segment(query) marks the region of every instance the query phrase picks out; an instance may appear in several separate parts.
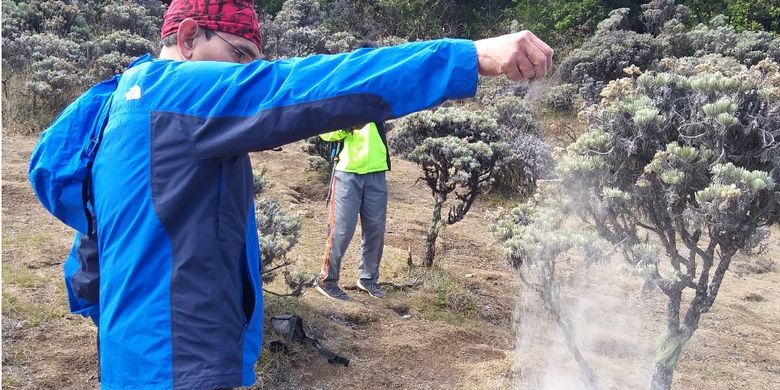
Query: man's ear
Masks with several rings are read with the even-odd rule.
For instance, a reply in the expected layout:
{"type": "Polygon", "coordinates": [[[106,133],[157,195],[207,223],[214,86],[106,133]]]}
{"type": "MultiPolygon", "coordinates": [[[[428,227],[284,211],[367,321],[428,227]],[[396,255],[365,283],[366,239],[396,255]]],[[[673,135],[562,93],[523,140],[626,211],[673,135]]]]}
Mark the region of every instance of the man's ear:
{"type": "Polygon", "coordinates": [[[179,53],[183,60],[189,60],[192,58],[195,46],[195,39],[199,32],[199,26],[192,18],[186,18],[180,24],[177,33],[177,45],[179,53]]]}

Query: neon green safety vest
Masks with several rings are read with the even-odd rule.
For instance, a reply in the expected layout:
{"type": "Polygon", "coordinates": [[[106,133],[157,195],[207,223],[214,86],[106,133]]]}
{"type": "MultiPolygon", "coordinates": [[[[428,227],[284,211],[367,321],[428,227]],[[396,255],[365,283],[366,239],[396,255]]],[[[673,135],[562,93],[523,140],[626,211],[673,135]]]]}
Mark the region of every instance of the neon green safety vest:
{"type": "Polygon", "coordinates": [[[334,142],[343,141],[343,145],[339,153],[339,158],[337,163],[335,169],[339,171],[361,174],[365,174],[389,170],[389,155],[384,135],[380,133],[379,129],[375,123],[369,123],[359,129],[352,131],[338,130],[320,135],[323,140],[330,142],[334,142]]]}

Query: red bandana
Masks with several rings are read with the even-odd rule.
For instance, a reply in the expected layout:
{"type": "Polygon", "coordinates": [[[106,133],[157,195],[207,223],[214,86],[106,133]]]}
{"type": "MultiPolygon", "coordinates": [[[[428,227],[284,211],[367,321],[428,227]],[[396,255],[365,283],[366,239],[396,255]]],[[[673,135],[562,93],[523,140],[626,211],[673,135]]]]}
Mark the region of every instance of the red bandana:
{"type": "Polygon", "coordinates": [[[251,0],[172,0],[170,5],[165,15],[161,31],[161,39],[178,31],[179,24],[186,18],[191,18],[202,28],[224,32],[245,38],[257,45],[258,49],[262,49],[262,36],[259,30],[259,23],[251,0]]]}

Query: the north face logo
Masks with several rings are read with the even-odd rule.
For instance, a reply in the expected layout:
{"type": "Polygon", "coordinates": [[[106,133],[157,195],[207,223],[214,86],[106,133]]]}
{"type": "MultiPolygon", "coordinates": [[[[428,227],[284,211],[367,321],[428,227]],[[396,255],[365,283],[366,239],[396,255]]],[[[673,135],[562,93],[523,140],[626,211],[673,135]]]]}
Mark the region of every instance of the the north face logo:
{"type": "Polygon", "coordinates": [[[136,85],[132,87],[131,87],[127,93],[126,92],[125,97],[127,101],[140,99],[141,97],[141,90],[140,86],[136,85]]]}

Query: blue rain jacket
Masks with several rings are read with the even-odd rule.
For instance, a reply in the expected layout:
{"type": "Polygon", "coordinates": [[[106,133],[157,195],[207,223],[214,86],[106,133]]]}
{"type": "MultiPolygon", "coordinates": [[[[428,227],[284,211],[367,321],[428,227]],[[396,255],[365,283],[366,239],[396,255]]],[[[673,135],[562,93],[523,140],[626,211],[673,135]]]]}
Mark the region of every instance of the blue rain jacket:
{"type": "MultiPolygon", "coordinates": [[[[476,51],[472,41],[446,39],[379,49],[362,49],[351,53],[295,58],[274,62],[256,61],[246,65],[216,62],[189,62],[144,59],[123,73],[111,98],[108,120],[91,173],[98,240],[94,248],[87,248],[85,256],[99,254],[99,270],[78,261],[79,247],[75,245],[65,269],[72,311],[93,317],[99,325],[101,381],[104,389],[203,389],[252,385],[262,340],[262,300],[259,247],[254,215],[252,173],[248,152],[271,148],[337,129],[395,118],[436,105],[444,100],[474,96],[478,77],[476,51]],[[99,277],[99,283],[87,283],[99,277]]],[[[48,197],[49,174],[37,172],[37,166],[61,158],[53,147],[39,144],[33,155],[31,181],[44,206],[67,223],[84,210],[77,191],[65,191],[48,197]]],[[[65,111],[59,120],[92,126],[96,119],[78,116],[79,110],[65,111]]],[[[68,224],[84,233],[82,221],[68,224]]]]}

